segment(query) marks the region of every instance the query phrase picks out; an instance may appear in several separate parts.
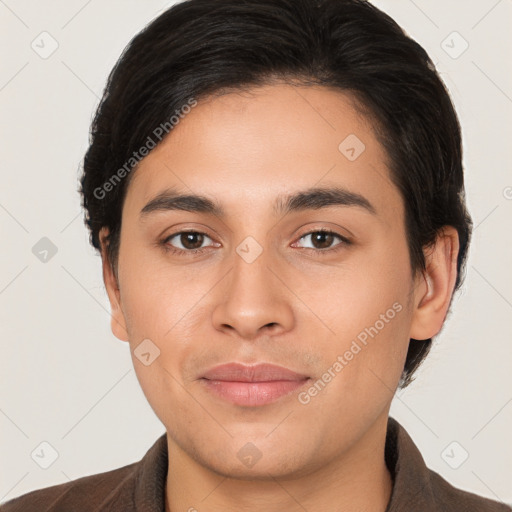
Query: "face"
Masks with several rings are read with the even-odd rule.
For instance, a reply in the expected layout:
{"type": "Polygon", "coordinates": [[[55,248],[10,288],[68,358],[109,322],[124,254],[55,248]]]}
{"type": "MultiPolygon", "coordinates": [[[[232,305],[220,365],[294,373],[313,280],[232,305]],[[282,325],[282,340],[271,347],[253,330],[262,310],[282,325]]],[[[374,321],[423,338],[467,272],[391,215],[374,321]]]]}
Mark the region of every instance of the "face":
{"type": "Polygon", "coordinates": [[[169,443],[197,463],[220,474],[248,479],[306,473],[328,465],[344,454],[347,458],[359,440],[387,417],[390,403],[402,371],[410,338],[414,333],[419,291],[423,290],[412,277],[405,231],[403,203],[386,167],[387,156],[375,136],[370,122],[355,111],[347,94],[319,87],[293,87],[284,83],[202,100],[140,164],[128,188],[123,210],[118,266],[119,290],[107,284],[113,308],[113,334],[130,343],[135,371],[147,399],[167,430],[169,443]],[[201,196],[201,200],[176,200],[176,195],[201,196]]]}

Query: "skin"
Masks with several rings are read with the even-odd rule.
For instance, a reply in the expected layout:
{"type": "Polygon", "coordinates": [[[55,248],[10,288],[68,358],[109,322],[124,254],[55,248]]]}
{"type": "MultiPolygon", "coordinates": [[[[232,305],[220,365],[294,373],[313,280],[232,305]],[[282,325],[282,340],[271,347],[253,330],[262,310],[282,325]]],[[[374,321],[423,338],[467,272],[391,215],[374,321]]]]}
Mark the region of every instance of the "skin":
{"type": "MultiPolygon", "coordinates": [[[[148,401],[167,430],[169,468],[166,489],[166,510],[250,511],[359,510],[385,511],[393,483],[383,457],[389,408],[403,369],[410,338],[427,339],[441,331],[456,281],[457,231],[447,226],[427,255],[427,272],[412,276],[405,233],[403,202],[397,188],[391,183],[386,154],[374,135],[372,123],[353,108],[349,95],[325,88],[275,84],[203,100],[175,127],[169,136],[140,163],[129,186],[123,209],[117,283],[103,243],[103,274],[112,309],[112,329],[115,336],[129,342],[136,374],[148,401]],[[260,362],[275,363],[311,377],[309,384],[271,404],[255,407],[237,406],[210,393],[198,377],[213,365],[234,361],[249,364],[260,362]],[[340,186],[367,197],[377,214],[357,206],[337,205],[276,216],[271,207],[276,197],[315,186],[340,186]],[[168,186],[217,200],[225,210],[225,217],[185,211],[158,211],[141,220],[140,213],[145,204],[168,186]],[[319,379],[364,329],[371,326],[397,302],[402,308],[307,405],[299,402],[298,394],[319,379]],[[208,235],[195,244],[207,249],[198,255],[167,253],[161,241],[185,228],[208,235]],[[354,162],[346,158],[337,147],[351,133],[365,143],[365,150],[354,162]],[[146,367],[132,352],[147,337],[159,348],[161,355],[146,367]],[[249,264],[235,250],[250,235],[264,251],[249,264]],[[236,453],[250,441],[262,456],[252,468],[243,464],[236,453]],[[310,234],[324,227],[350,239],[349,246],[337,238],[316,242],[310,234]]],[[[183,250],[195,247],[179,236],[167,240],[167,244],[183,250]]]]}

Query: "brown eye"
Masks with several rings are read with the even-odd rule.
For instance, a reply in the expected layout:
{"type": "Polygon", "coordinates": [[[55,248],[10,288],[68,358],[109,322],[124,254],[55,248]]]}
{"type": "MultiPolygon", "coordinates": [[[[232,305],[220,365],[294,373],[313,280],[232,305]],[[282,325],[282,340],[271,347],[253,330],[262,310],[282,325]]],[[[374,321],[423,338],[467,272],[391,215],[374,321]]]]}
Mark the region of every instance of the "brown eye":
{"type": "Polygon", "coordinates": [[[186,249],[195,249],[200,248],[202,244],[205,236],[199,233],[194,233],[184,233],[180,234],[180,241],[186,249]]]}
{"type": "Polygon", "coordinates": [[[348,239],[334,232],[323,230],[318,230],[306,234],[301,237],[299,241],[307,241],[308,237],[310,240],[310,245],[303,245],[302,248],[309,248],[317,250],[321,252],[325,252],[336,249],[340,246],[340,248],[344,245],[349,245],[350,243],[348,239]],[[336,239],[338,239],[339,243],[334,243],[336,239]]]}
{"type": "Polygon", "coordinates": [[[316,232],[312,234],[312,243],[316,248],[321,249],[329,248],[334,240],[334,236],[330,233],[322,232],[316,232]]]}
{"type": "Polygon", "coordinates": [[[207,240],[212,240],[208,236],[202,233],[198,232],[189,231],[185,232],[176,233],[167,237],[164,242],[172,247],[172,248],[183,251],[194,251],[203,248],[203,243],[207,240]]]}

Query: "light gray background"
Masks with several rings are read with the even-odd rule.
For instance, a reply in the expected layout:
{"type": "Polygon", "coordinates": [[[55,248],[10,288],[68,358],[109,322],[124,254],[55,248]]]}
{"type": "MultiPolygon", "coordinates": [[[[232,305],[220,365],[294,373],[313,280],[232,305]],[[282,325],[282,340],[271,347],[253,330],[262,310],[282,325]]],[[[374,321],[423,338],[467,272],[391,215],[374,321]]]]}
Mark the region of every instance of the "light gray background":
{"type": "MultiPolygon", "coordinates": [[[[162,0],[94,0],[42,1],[0,0],[0,47],[2,51],[0,75],[1,141],[0,221],[1,231],[0,274],[1,389],[0,402],[0,502],[32,490],[126,465],[140,459],[164,429],[148,405],[136,380],[127,344],[117,340],[110,332],[109,306],[102,282],[100,260],[88,243],[77,191],[78,169],[87,146],[89,125],[108,73],[129,40],[170,3],[162,0]],[[48,237],[59,251],[44,264],[33,254],[32,247],[43,237],[48,237]],[[42,469],[31,457],[31,452],[50,454],[39,443],[48,441],[60,455],[48,469],[42,469]],[[44,60],[31,46],[32,42],[39,52],[51,50],[52,39],[39,35],[46,30],[59,45],[56,51],[44,60]]],[[[410,431],[428,465],[456,486],[512,504],[512,378],[511,374],[512,346],[512,235],[511,111],[511,0],[450,1],[442,0],[379,0],[374,3],[389,14],[430,53],[452,95],[463,129],[468,204],[476,226],[470,253],[466,283],[454,303],[454,310],[412,387],[396,395],[391,413],[410,431]],[[465,43],[452,34],[456,30],[470,46],[455,59],[465,43]],[[458,469],[454,468],[467,452],[470,456],[458,469]]]]}

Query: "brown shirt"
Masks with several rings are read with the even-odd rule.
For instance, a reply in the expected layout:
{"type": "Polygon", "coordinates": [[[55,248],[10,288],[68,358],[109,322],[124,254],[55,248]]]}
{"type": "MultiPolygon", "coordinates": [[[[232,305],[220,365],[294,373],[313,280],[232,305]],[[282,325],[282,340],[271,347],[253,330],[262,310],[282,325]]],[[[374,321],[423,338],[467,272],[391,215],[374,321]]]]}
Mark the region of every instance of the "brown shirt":
{"type": "MultiPolygon", "coordinates": [[[[134,511],[147,512],[165,512],[164,494],[168,465],[166,436],[164,433],[153,445],[140,461],[111,471],[80,478],[70,482],[30,492],[14,499],[0,506],[0,512],[130,512],[134,511]]],[[[428,469],[419,451],[403,427],[394,418],[389,418],[385,449],[387,465],[393,478],[393,490],[386,512],[511,512],[512,508],[502,503],[489,500],[453,487],[437,473],[428,469]]]]}

